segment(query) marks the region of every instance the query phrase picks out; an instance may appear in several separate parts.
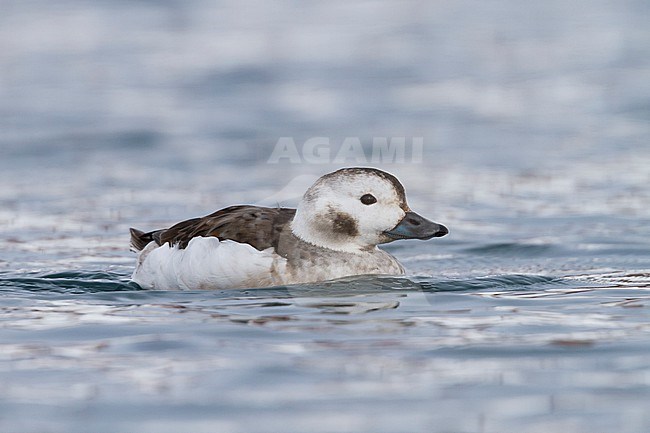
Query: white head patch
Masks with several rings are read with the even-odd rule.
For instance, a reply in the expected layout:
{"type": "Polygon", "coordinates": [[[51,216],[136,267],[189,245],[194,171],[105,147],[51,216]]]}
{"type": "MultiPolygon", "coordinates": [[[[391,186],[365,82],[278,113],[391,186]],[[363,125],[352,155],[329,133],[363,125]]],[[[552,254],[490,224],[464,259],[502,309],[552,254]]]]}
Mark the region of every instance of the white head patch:
{"type": "Polygon", "coordinates": [[[378,244],[390,241],[384,233],[397,225],[408,211],[404,189],[397,179],[388,173],[372,168],[346,168],[322,176],[308,189],[299,205],[291,227],[294,234],[303,240],[314,245],[339,251],[358,252],[374,248],[378,244]]]}

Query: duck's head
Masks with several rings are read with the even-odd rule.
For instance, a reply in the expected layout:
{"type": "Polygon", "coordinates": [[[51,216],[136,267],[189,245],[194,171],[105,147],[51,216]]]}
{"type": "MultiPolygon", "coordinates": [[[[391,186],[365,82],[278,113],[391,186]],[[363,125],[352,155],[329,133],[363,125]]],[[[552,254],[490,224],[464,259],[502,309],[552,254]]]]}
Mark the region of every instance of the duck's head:
{"type": "Polygon", "coordinates": [[[296,214],[291,224],[292,232],[301,239],[314,245],[338,251],[357,252],[374,248],[376,245],[400,239],[427,239],[444,236],[449,232],[446,227],[428,220],[410,210],[406,202],[404,187],[392,174],[373,168],[345,168],[322,176],[307,190],[298,206],[296,214]]]}

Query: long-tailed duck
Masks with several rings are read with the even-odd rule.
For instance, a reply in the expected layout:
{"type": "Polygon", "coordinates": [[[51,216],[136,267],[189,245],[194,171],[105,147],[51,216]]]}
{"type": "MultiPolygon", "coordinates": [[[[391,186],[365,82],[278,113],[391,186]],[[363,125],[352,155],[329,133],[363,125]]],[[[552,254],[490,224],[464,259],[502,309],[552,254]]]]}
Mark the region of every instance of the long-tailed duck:
{"type": "Polygon", "coordinates": [[[404,267],[391,255],[376,246],[400,239],[428,239],[448,234],[446,227],[428,220],[408,209],[404,187],[392,174],[373,168],[344,168],[321,177],[307,190],[297,208],[270,208],[247,205],[230,206],[204,217],[180,222],[169,228],[147,233],[131,228],[131,243],[134,250],[140,251],[132,280],[144,288],[161,290],[174,289],[196,290],[205,289],[248,288],[313,282],[363,274],[404,274],[404,267]]]}

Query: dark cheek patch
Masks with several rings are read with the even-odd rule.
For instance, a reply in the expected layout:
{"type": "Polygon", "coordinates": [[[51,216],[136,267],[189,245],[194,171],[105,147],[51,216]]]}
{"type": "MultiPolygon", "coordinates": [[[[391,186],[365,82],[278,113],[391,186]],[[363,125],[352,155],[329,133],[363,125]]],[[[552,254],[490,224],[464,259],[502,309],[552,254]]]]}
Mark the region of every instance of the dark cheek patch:
{"type": "Polygon", "coordinates": [[[348,214],[340,212],[337,212],[333,220],[333,231],[336,233],[346,235],[351,237],[355,237],[359,234],[357,224],[354,218],[348,214]]]}

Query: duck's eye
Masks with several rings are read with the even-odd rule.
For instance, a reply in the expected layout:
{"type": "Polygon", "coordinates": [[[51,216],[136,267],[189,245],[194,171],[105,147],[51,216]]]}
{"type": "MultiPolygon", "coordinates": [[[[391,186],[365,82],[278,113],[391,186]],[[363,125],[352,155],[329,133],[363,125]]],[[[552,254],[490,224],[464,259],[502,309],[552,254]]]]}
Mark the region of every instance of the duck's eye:
{"type": "Polygon", "coordinates": [[[360,199],[361,202],[365,205],[369,205],[373,204],[377,202],[377,199],[371,194],[364,194],[360,199]]]}

